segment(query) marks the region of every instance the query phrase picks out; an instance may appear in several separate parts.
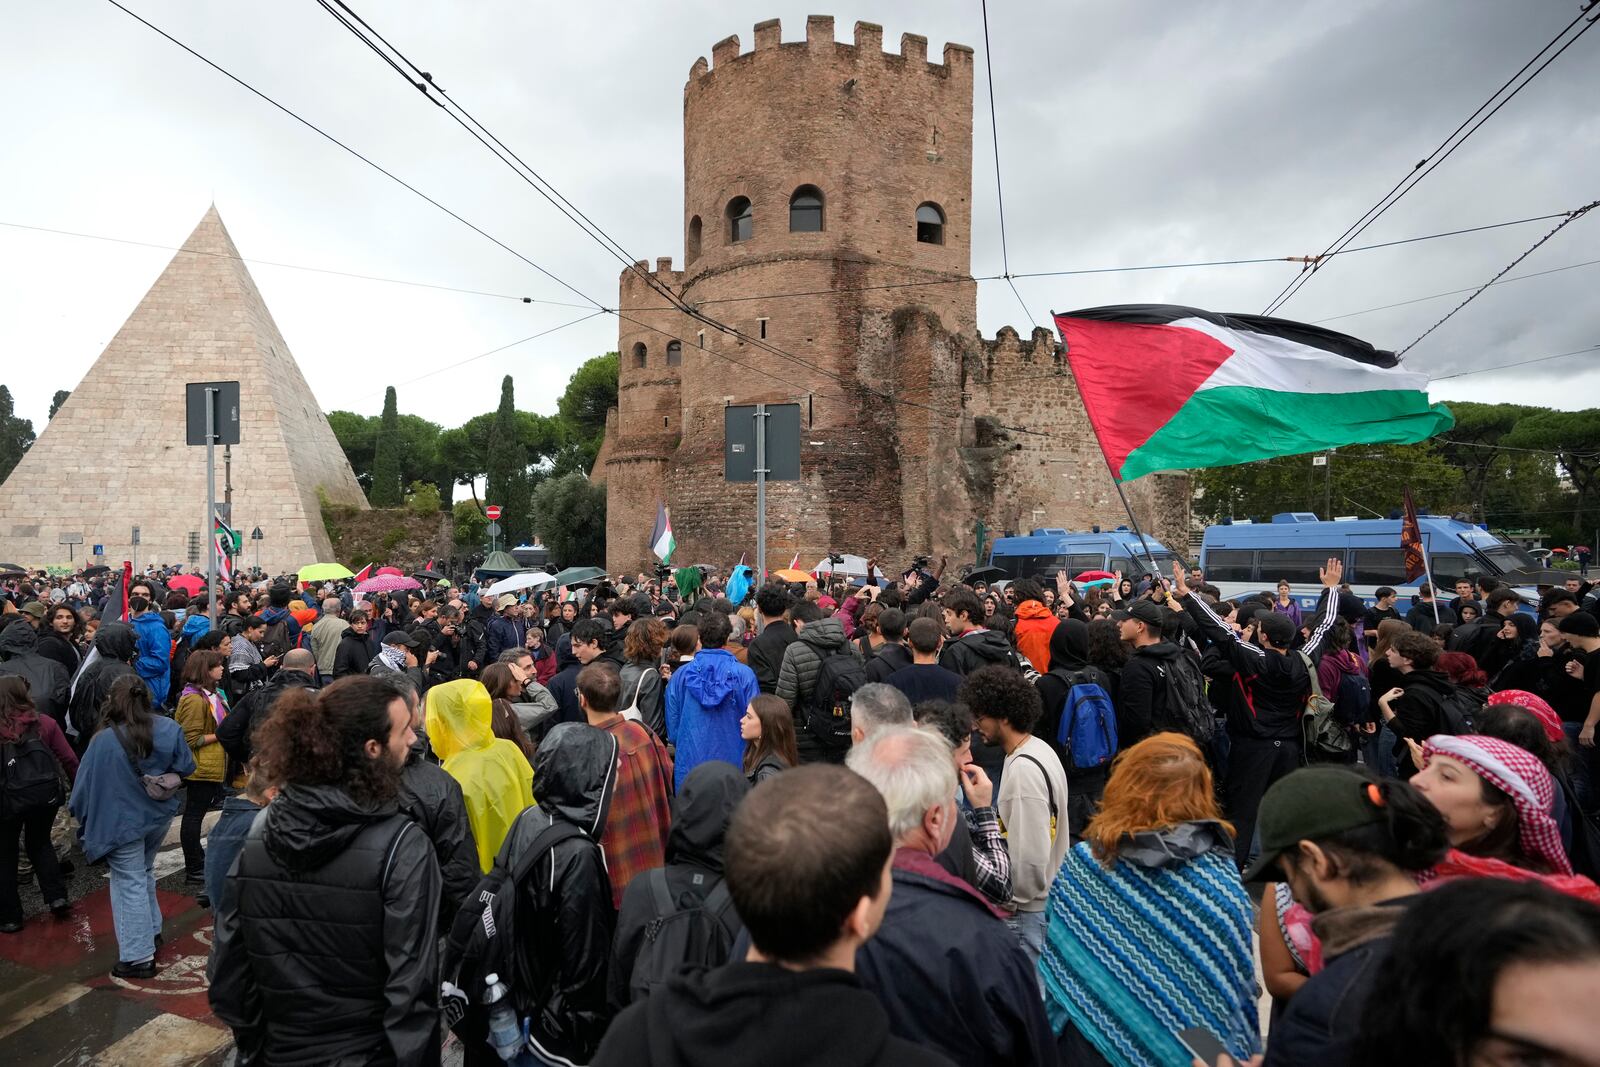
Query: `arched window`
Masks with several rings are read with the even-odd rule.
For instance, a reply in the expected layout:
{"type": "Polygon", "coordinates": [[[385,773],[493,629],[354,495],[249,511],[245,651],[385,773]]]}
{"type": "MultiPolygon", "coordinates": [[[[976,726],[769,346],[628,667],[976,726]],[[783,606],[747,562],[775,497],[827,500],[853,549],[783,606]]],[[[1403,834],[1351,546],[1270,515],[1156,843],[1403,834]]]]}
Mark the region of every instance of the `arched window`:
{"type": "Polygon", "coordinates": [[[667,344],[666,360],[667,366],[679,366],[682,362],[682,346],[680,341],[672,340],[667,344]]]}
{"type": "Polygon", "coordinates": [[[753,217],[750,199],[740,196],[730,201],[727,208],[730,241],[735,243],[751,239],[753,233],[753,217]]]}
{"type": "Polygon", "coordinates": [[[634,345],[632,350],[634,366],[641,369],[647,365],[647,348],[644,343],[640,342],[634,345]]]}
{"type": "Polygon", "coordinates": [[[807,185],[798,188],[790,199],[789,226],[790,232],[821,232],[824,228],[824,199],[820,190],[813,186],[807,185]]]}
{"type": "Polygon", "coordinates": [[[918,207],[916,212],[917,242],[943,245],[944,239],[945,215],[938,205],[926,201],[918,207]]]}
{"type": "Polygon", "coordinates": [[[692,217],[689,223],[686,245],[686,261],[691,263],[697,259],[701,251],[702,223],[700,216],[696,215],[692,217]]]}

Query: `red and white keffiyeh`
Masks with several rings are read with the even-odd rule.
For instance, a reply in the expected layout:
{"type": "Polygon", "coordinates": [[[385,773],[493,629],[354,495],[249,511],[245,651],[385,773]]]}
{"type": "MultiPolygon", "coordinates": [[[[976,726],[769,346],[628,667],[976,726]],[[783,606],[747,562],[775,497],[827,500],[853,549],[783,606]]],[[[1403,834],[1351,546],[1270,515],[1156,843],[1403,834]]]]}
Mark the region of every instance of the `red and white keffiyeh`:
{"type": "Polygon", "coordinates": [[[1561,840],[1559,829],[1552,815],[1554,785],[1547,769],[1537,758],[1527,751],[1500,739],[1478,735],[1436,735],[1428,739],[1423,749],[1425,767],[1435,753],[1452,757],[1471,767],[1479,776],[1510,797],[1518,813],[1519,835],[1522,848],[1529,855],[1544,860],[1556,873],[1572,875],[1572,869],[1561,840]]]}

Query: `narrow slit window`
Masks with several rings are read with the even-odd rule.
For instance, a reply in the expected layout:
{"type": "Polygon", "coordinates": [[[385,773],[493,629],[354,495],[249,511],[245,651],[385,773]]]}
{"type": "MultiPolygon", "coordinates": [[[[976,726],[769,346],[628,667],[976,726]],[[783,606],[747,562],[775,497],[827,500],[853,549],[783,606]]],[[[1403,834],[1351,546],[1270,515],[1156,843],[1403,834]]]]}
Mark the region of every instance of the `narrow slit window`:
{"type": "Polygon", "coordinates": [[[918,242],[940,245],[944,244],[945,215],[939,205],[929,202],[918,206],[916,213],[916,230],[918,242]]]}
{"type": "Polygon", "coordinates": [[[647,347],[643,342],[634,344],[632,350],[634,366],[641,369],[647,365],[647,347]]]}
{"type": "Polygon", "coordinates": [[[730,201],[727,210],[730,242],[736,243],[748,240],[753,236],[753,209],[749,199],[741,196],[730,201]]]}

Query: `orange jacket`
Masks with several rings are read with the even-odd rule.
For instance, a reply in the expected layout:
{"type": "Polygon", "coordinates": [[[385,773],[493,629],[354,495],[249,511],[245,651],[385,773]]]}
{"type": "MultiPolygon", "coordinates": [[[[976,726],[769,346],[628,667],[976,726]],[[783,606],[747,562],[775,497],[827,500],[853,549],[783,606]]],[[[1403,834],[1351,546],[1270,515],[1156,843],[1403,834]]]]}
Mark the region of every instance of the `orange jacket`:
{"type": "Polygon", "coordinates": [[[1049,642],[1051,636],[1059,622],[1055,615],[1039,601],[1027,600],[1017,606],[1014,630],[1014,640],[1019,653],[1030,662],[1039,673],[1046,673],[1050,668],[1049,642]]]}

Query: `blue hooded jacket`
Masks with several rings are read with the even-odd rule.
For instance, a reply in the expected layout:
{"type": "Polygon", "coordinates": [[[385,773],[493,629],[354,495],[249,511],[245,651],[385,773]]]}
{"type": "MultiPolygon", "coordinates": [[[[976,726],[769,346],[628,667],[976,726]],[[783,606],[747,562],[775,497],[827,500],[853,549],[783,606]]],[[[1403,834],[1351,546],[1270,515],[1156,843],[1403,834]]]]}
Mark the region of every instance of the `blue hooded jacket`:
{"type": "Polygon", "coordinates": [[[674,672],[666,690],[666,719],[668,736],[676,746],[674,787],[678,789],[691,771],[701,763],[720,760],[742,768],[744,742],[740,736],[739,721],[748,705],[760,692],[754,673],[724,649],[699,650],[690,663],[674,672]]]}
{"type": "Polygon", "coordinates": [[[210,623],[208,617],[202,614],[191,615],[185,619],[180,629],[180,639],[187,638],[191,647],[203,636],[210,631],[210,623]]]}
{"type": "Polygon", "coordinates": [[[134,670],[145,682],[151,693],[154,707],[164,707],[169,690],[171,650],[172,646],[171,638],[161,616],[156,611],[148,611],[128,621],[136,634],[136,656],[133,663],[134,670]]]}

